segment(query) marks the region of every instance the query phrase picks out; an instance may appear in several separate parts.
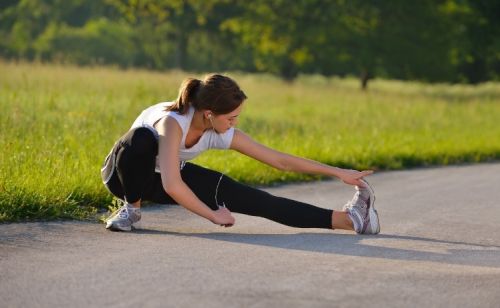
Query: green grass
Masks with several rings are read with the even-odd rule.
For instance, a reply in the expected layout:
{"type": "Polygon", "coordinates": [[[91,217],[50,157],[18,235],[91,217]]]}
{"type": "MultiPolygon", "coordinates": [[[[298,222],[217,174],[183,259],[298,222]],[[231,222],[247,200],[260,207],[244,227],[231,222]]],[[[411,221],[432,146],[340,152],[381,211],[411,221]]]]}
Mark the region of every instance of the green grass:
{"type": "MultiPolygon", "coordinates": [[[[233,73],[234,77],[249,97],[238,126],[261,142],[277,149],[342,167],[382,170],[496,160],[500,159],[500,84],[490,83],[477,86],[451,85],[429,85],[416,83],[378,80],[372,82],[368,91],[359,91],[357,80],[303,76],[291,85],[271,76],[233,73]]],[[[158,73],[138,70],[123,71],[111,68],[79,68],[70,66],[0,63],[0,221],[21,221],[63,218],[86,219],[113,202],[100,180],[99,171],[103,159],[116,139],[126,131],[140,111],[153,103],[175,99],[180,81],[187,76],[203,76],[181,72],[158,73]]],[[[315,179],[315,177],[277,171],[230,151],[212,151],[201,156],[195,162],[226,173],[241,181],[259,185],[315,179]]]]}

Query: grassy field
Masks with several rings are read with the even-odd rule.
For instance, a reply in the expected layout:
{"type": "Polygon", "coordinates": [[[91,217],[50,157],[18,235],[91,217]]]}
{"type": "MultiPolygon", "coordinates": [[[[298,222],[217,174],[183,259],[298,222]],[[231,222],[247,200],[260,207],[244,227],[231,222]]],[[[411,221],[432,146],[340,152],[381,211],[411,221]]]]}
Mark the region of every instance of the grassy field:
{"type": "MultiPolygon", "coordinates": [[[[263,143],[281,150],[342,167],[382,170],[496,160],[500,159],[500,84],[491,83],[475,86],[426,85],[418,83],[375,80],[367,92],[359,91],[357,80],[303,76],[291,85],[270,76],[233,73],[229,74],[236,79],[249,97],[238,126],[263,143]]],[[[181,72],[158,73],[138,70],[123,71],[110,68],[83,68],[49,65],[0,63],[0,221],[22,221],[43,219],[92,217],[97,210],[107,208],[112,202],[111,196],[102,185],[99,174],[102,161],[116,139],[126,131],[140,111],[153,103],[175,99],[180,81],[187,76],[203,76],[181,72]]],[[[223,172],[247,183],[266,185],[281,182],[309,180],[313,177],[277,171],[229,151],[212,151],[201,156],[196,162],[223,172]]]]}

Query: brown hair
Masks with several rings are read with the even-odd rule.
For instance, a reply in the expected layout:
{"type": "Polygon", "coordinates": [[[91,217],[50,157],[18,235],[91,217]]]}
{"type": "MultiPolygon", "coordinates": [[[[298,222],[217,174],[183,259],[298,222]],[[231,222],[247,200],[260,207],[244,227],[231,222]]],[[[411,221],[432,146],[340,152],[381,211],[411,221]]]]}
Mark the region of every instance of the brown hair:
{"type": "Polygon", "coordinates": [[[181,114],[185,114],[189,110],[189,106],[193,106],[197,110],[203,109],[212,111],[215,115],[222,114],[226,114],[234,110],[242,104],[247,97],[243,91],[239,87],[237,83],[229,77],[218,74],[210,74],[205,76],[203,80],[199,80],[194,78],[188,78],[183,81],[179,89],[179,93],[175,103],[167,108],[168,111],[176,111],[181,114]]]}

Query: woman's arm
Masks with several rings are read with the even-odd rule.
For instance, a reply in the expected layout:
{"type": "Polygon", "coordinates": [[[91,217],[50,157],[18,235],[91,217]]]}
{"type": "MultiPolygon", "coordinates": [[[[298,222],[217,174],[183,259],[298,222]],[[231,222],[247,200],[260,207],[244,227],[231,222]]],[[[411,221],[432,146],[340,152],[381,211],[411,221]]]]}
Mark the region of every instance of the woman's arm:
{"type": "Polygon", "coordinates": [[[159,136],[159,162],[163,187],[166,193],[174,199],[179,204],[191,211],[217,224],[228,226],[233,225],[235,221],[228,210],[224,208],[214,211],[201,201],[185,183],[182,179],[180,173],[180,162],[178,154],[179,149],[182,138],[182,131],[179,125],[174,118],[166,117],[157,124],[159,136]]]}
{"type": "Polygon", "coordinates": [[[327,165],[316,161],[295,156],[272,149],[257,142],[241,131],[236,129],[230,148],[280,170],[322,175],[338,177],[347,184],[363,186],[365,185],[360,181],[363,177],[373,173],[371,170],[359,171],[339,168],[327,165]]]}

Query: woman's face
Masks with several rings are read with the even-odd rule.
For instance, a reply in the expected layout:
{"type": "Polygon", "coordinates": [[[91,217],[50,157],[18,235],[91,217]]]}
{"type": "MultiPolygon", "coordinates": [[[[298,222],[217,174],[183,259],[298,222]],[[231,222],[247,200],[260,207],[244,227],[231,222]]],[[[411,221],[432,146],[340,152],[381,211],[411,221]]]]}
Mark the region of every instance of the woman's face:
{"type": "Polygon", "coordinates": [[[232,127],[236,126],[238,122],[238,118],[242,110],[243,104],[239,104],[241,105],[231,112],[226,114],[216,115],[212,116],[212,125],[214,129],[217,133],[224,133],[232,127]]]}

